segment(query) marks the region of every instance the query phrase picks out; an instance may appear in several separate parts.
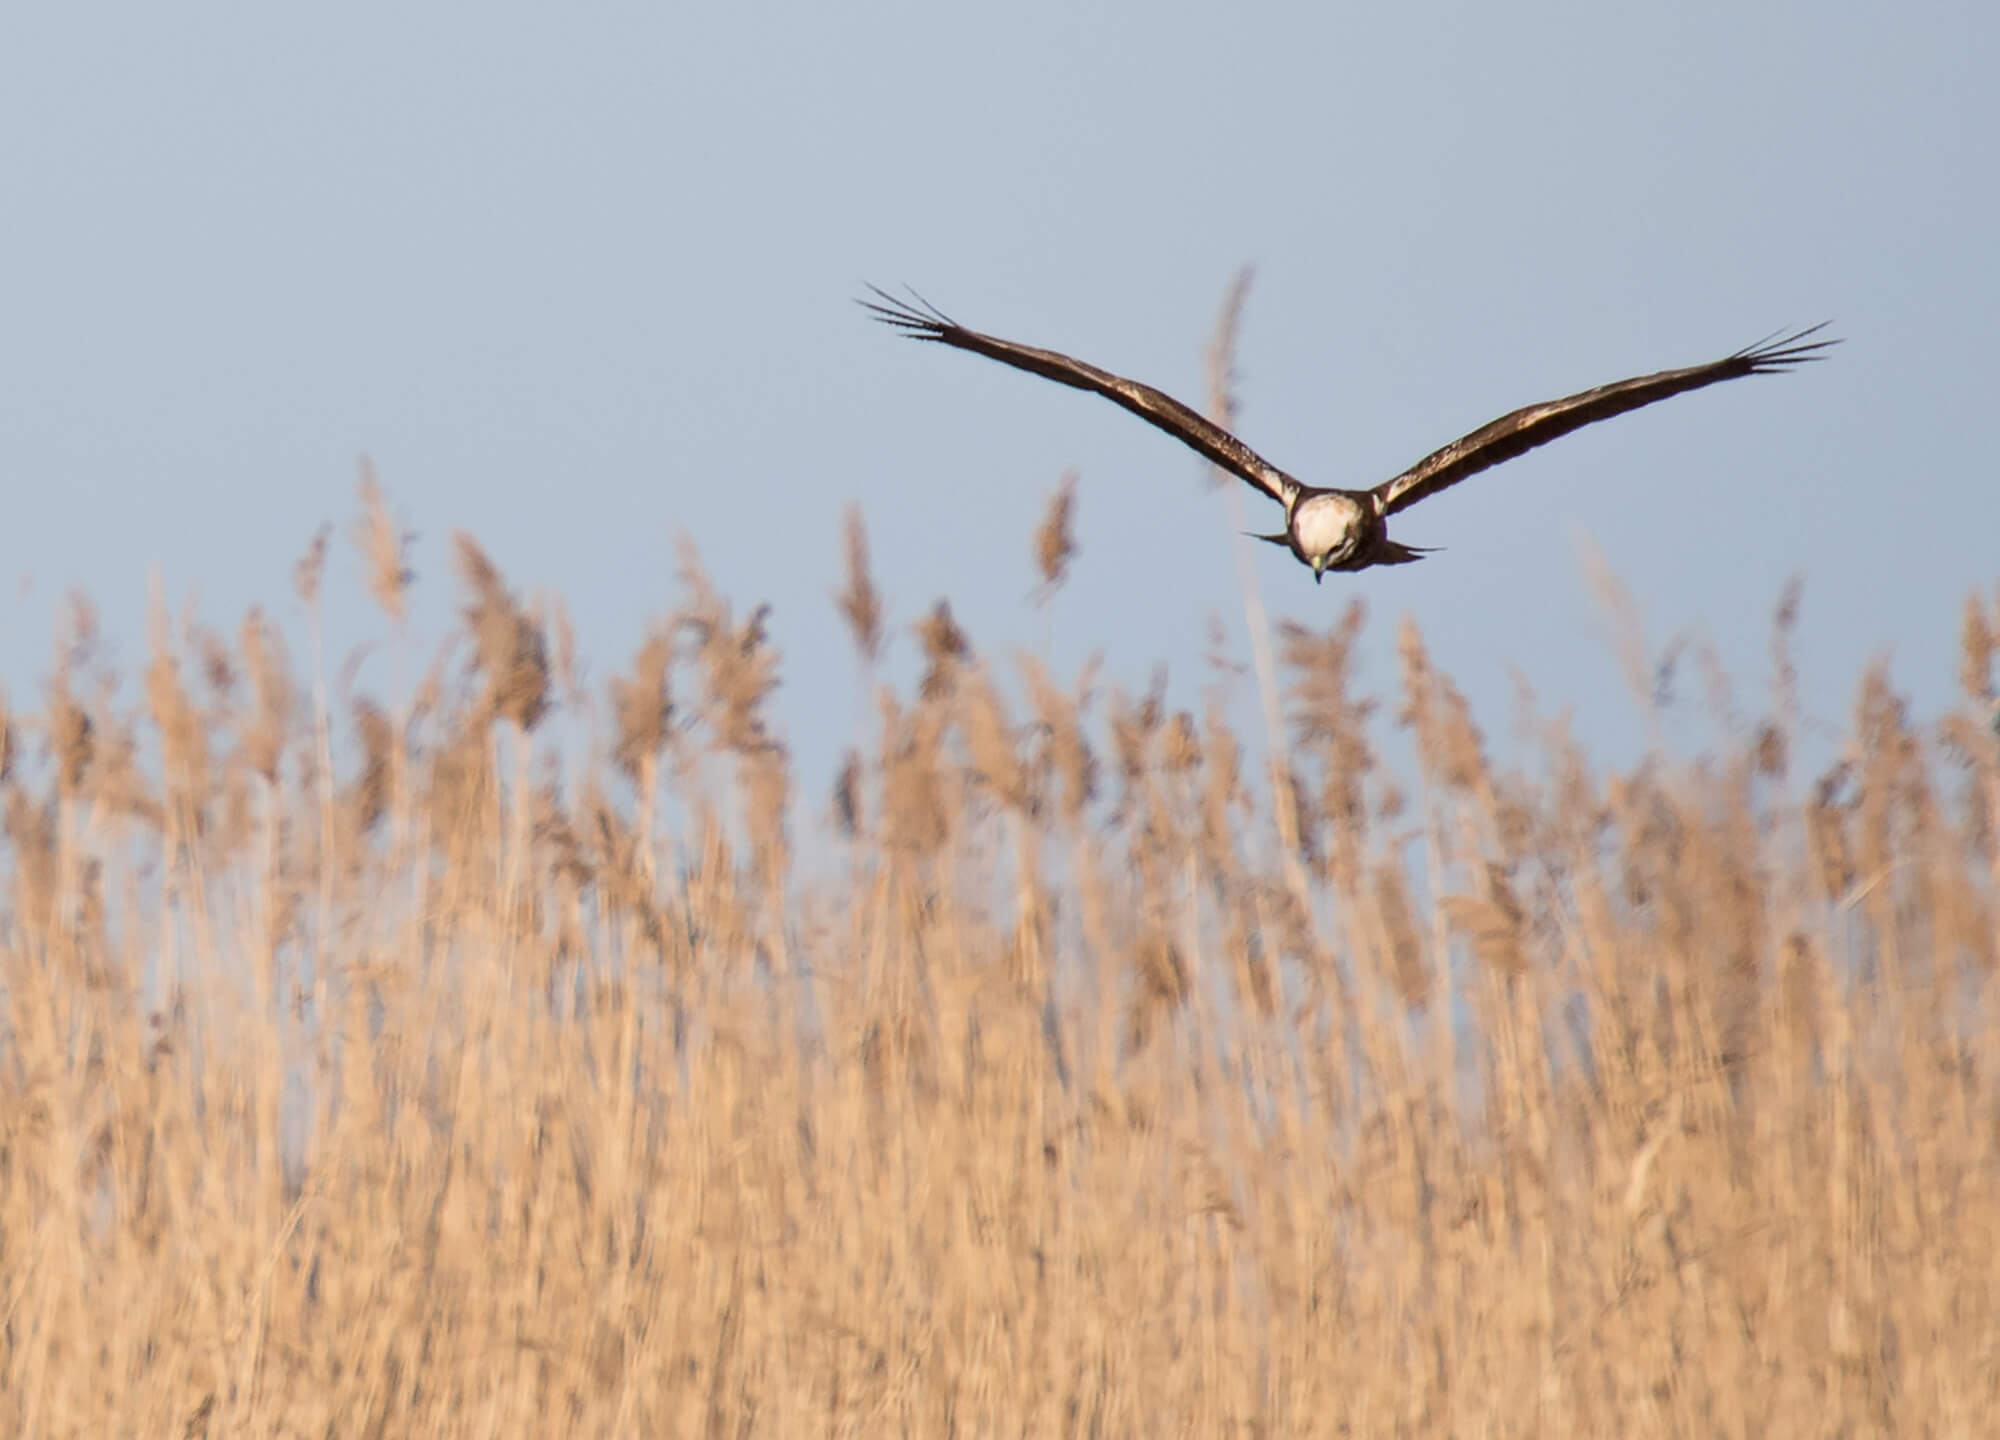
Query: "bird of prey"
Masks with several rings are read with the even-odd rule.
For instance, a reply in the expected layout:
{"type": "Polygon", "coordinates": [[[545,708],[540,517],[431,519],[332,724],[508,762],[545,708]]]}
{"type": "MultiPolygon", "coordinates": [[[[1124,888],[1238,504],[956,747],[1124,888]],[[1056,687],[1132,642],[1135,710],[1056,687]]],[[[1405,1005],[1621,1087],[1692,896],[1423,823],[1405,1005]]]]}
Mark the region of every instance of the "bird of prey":
{"type": "Polygon", "coordinates": [[[1578,429],[1682,393],[1743,376],[1782,372],[1816,359],[1838,339],[1811,340],[1827,323],[1773,336],[1710,363],[1622,380],[1511,412],[1449,444],[1371,490],[1348,490],[1307,486],[1262,458],[1229,432],[1159,390],[1052,351],[1000,339],[959,325],[913,292],[908,302],[870,285],[876,299],[859,301],[876,319],[912,337],[966,350],[1072,387],[1100,394],[1182,441],[1216,465],[1239,477],[1284,507],[1284,530],[1254,537],[1286,547],[1321,580],[1327,571],[1352,571],[1419,560],[1429,550],[1389,540],[1387,518],[1460,481],[1578,429]]]}

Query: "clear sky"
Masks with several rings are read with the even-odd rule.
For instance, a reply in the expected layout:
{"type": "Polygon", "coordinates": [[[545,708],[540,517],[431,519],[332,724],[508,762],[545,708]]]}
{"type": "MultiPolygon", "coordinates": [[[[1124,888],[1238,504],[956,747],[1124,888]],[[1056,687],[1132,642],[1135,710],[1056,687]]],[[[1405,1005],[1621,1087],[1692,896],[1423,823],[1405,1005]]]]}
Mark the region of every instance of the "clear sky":
{"type": "MultiPolygon", "coordinates": [[[[1991,3],[1351,4],[483,4],[14,6],[0,22],[0,673],[17,692],[47,672],[52,614],[72,587],[95,596],[129,677],[143,656],[148,576],[220,627],[260,602],[302,643],[290,569],[322,521],[349,522],[359,456],[373,457],[425,588],[418,629],[434,642],[458,601],[446,541],[469,529],[522,592],[560,591],[601,683],[675,597],[673,537],[685,532],[742,611],[767,600],[785,665],[777,721],[818,784],[861,715],[853,656],[828,595],[840,580],[839,512],[858,502],[899,625],[945,594],[984,654],[1048,645],[1065,674],[1095,650],[1133,691],[1166,663],[1176,704],[1198,705],[1211,616],[1242,654],[1242,606],[1226,507],[1194,456],[1110,405],[971,357],[897,340],[852,305],[864,281],[912,284],[968,325],[1070,352],[1201,402],[1203,347],[1234,269],[1258,266],[1239,351],[1244,438],[1307,482],[1365,487],[1504,410],[1633,373],[1711,359],[1777,329],[1831,318],[1847,342],[1826,365],[1671,400],[1495,470],[1401,517],[1397,537],[1445,554],[1323,585],[1273,547],[1255,557],[1269,612],[1323,624],[1360,592],[1375,615],[1362,681],[1391,688],[1394,621],[1412,613],[1491,731],[1506,731],[1515,670],[1613,751],[1638,731],[1580,556],[1587,536],[1630,587],[1656,646],[1685,626],[1710,636],[1756,700],[1772,609],[1789,575],[1805,576],[1801,653],[1812,708],[1841,721],[1862,660],[1883,653],[1926,711],[1949,700],[1962,596],[2000,578],[2000,469],[1992,454],[2000,280],[2000,14],[1991,3]],[[1032,531],[1066,468],[1080,471],[1077,570],[1049,613],[1033,609],[1032,531]]],[[[335,651],[380,634],[344,545],[333,578],[335,651]]],[[[391,690],[389,666],[368,662],[363,687],[391,690]]]]}

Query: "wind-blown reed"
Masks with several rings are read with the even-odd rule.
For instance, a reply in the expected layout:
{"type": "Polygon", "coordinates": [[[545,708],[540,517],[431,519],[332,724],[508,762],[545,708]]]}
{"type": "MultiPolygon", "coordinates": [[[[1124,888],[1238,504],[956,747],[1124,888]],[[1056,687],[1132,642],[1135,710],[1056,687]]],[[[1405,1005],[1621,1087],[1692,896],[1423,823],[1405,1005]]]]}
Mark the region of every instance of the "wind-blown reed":
{"type": "MultiPolygon", "coordinates": [[[[1398,694],[1359,695],[1350,662],[1363,611],[1278,636],[1289,849],[1219,691],[1189,709],[983,655],[942,604],[917,628],[928,671],[912,694],[886,687],[829,803],[802,800],[767,705],[781,667],[757,612],[743,621],[684,552],[684,602],[587,706],[563,697],[569,646],[464,537],[465,663],[435,665],[410,693],[331,702],[256,613],[235,639],[157,619],[136,704],[104,673],[94,615],[79,602],[38,704],[0,707],[0,1427],[15,1435],[1462,1434],[1973,1434],[2000,1412],[2000,1058],[1994,1004],[2000,743],[1991,726],[1997,610],[1967,601],[1961,709],[1924,724],[1869,670],[1836,770],[1801,776],[1781,613],[1774,709],[1699,759],[1604,770],[1546,720],[1529,770],[1498,768],[1464,699],[1405,624],[1398,694]],[[558,764],[550,727],[594,735],[587,762],[558,764]],[[1391,726],[1414,737],[1408,774],[1379,758],[1391,726]]],[[[897,643],[855,518],[841,605],[865,665],[897,643]]],[[[372,487],[360,531],[373,596],[400,629],[409,576],[372,487]]],[[[1036,544],[1047,586],[1069,561],[1066,510],[1036,544]]]]}

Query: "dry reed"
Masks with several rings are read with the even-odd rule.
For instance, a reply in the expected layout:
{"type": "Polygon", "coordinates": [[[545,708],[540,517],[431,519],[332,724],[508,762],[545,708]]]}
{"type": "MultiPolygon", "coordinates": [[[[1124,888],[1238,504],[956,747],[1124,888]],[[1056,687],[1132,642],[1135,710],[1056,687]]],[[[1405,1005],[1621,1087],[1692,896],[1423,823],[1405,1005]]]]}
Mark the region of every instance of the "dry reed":
{"type": "MultiPolygon", "coordinates": [[[[918,629],[928,668],[914,695],[878,689],[879,732],[852,753],[834,792],[846,866],[794,868],[789,757],[765,717],[778,668],[759,612],[740,624],[687,551],[683,608],[660,621],[602,702],[598,761],[557,768],[544,626],[461,536],[470,670],[435,669],[408,699],[313,714],[274,629],[253,612],[234,647],[159,615],[138,704],[97,668],[94,616],[79,602],[38,709],[0,705],[0,1428],[17,1435],[323,1435],[1982,1434],[2000,1397],[2000,1055],[1989,983],[2000,955],[2000,738],[1991,726],[1996,614],[1974,596],[1962,621],[1964,707],[1921,726],[1876,670],[1865,675],[1840,769],[1791,791],[1790,594],[1779,617],[1773,709],[1732,750],[1604,772],[1553,725],[1530,771],[1496,769],[1467,704],[1406,625],[1397,703],[1357,694],[1351,660],[1364,613],[1282,635],[1285,836],[1216,700],[1200,721],[1167,702],[983,662],[942,603],[918,629]],[[1380,757],[1385,723],[1413,735],[1416,772],[1396,777],[1380,757]]],[[[399,623],[410,578],[371,481],[359,534],[375,599],[399,623]]],[[[870,661],[884,627],[856,519],[841,609],[870,661]]],[[[317,600],[324,542],[298,572],[317,600]]]]}

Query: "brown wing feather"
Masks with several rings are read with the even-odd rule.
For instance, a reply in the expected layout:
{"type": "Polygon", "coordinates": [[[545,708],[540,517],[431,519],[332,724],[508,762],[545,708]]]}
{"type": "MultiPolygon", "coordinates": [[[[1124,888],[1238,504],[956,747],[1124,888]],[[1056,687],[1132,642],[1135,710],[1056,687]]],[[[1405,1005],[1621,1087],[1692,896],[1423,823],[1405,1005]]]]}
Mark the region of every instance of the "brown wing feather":
{"type": "Polygon", "coordinates": [[[1060,353],[1022,345],[966,329],[916,296],[911,304],[870,285],[879,301],[859,301],[876,319],[912,336],[966,350],[1071,387],[1102,395],[1170,435],[1288,507],[1299,491],[1299,483],[1197,412],[1155,388],[1121,377],[1060,353]]]}
{"type": "Polygon", "coordinates": [[[1838,339],[1809,341],[1827,322],[1763,341],[1710,364],[1667,371],[1607,384],[1559,400],[1525,407],[1498,419],[1439,450],[1375,489],[1384,514],[1393,514],[1471,476],[1581,428],[1691,390],[1752,374],[1777,373],[1816,359],[1838,339]]]}

